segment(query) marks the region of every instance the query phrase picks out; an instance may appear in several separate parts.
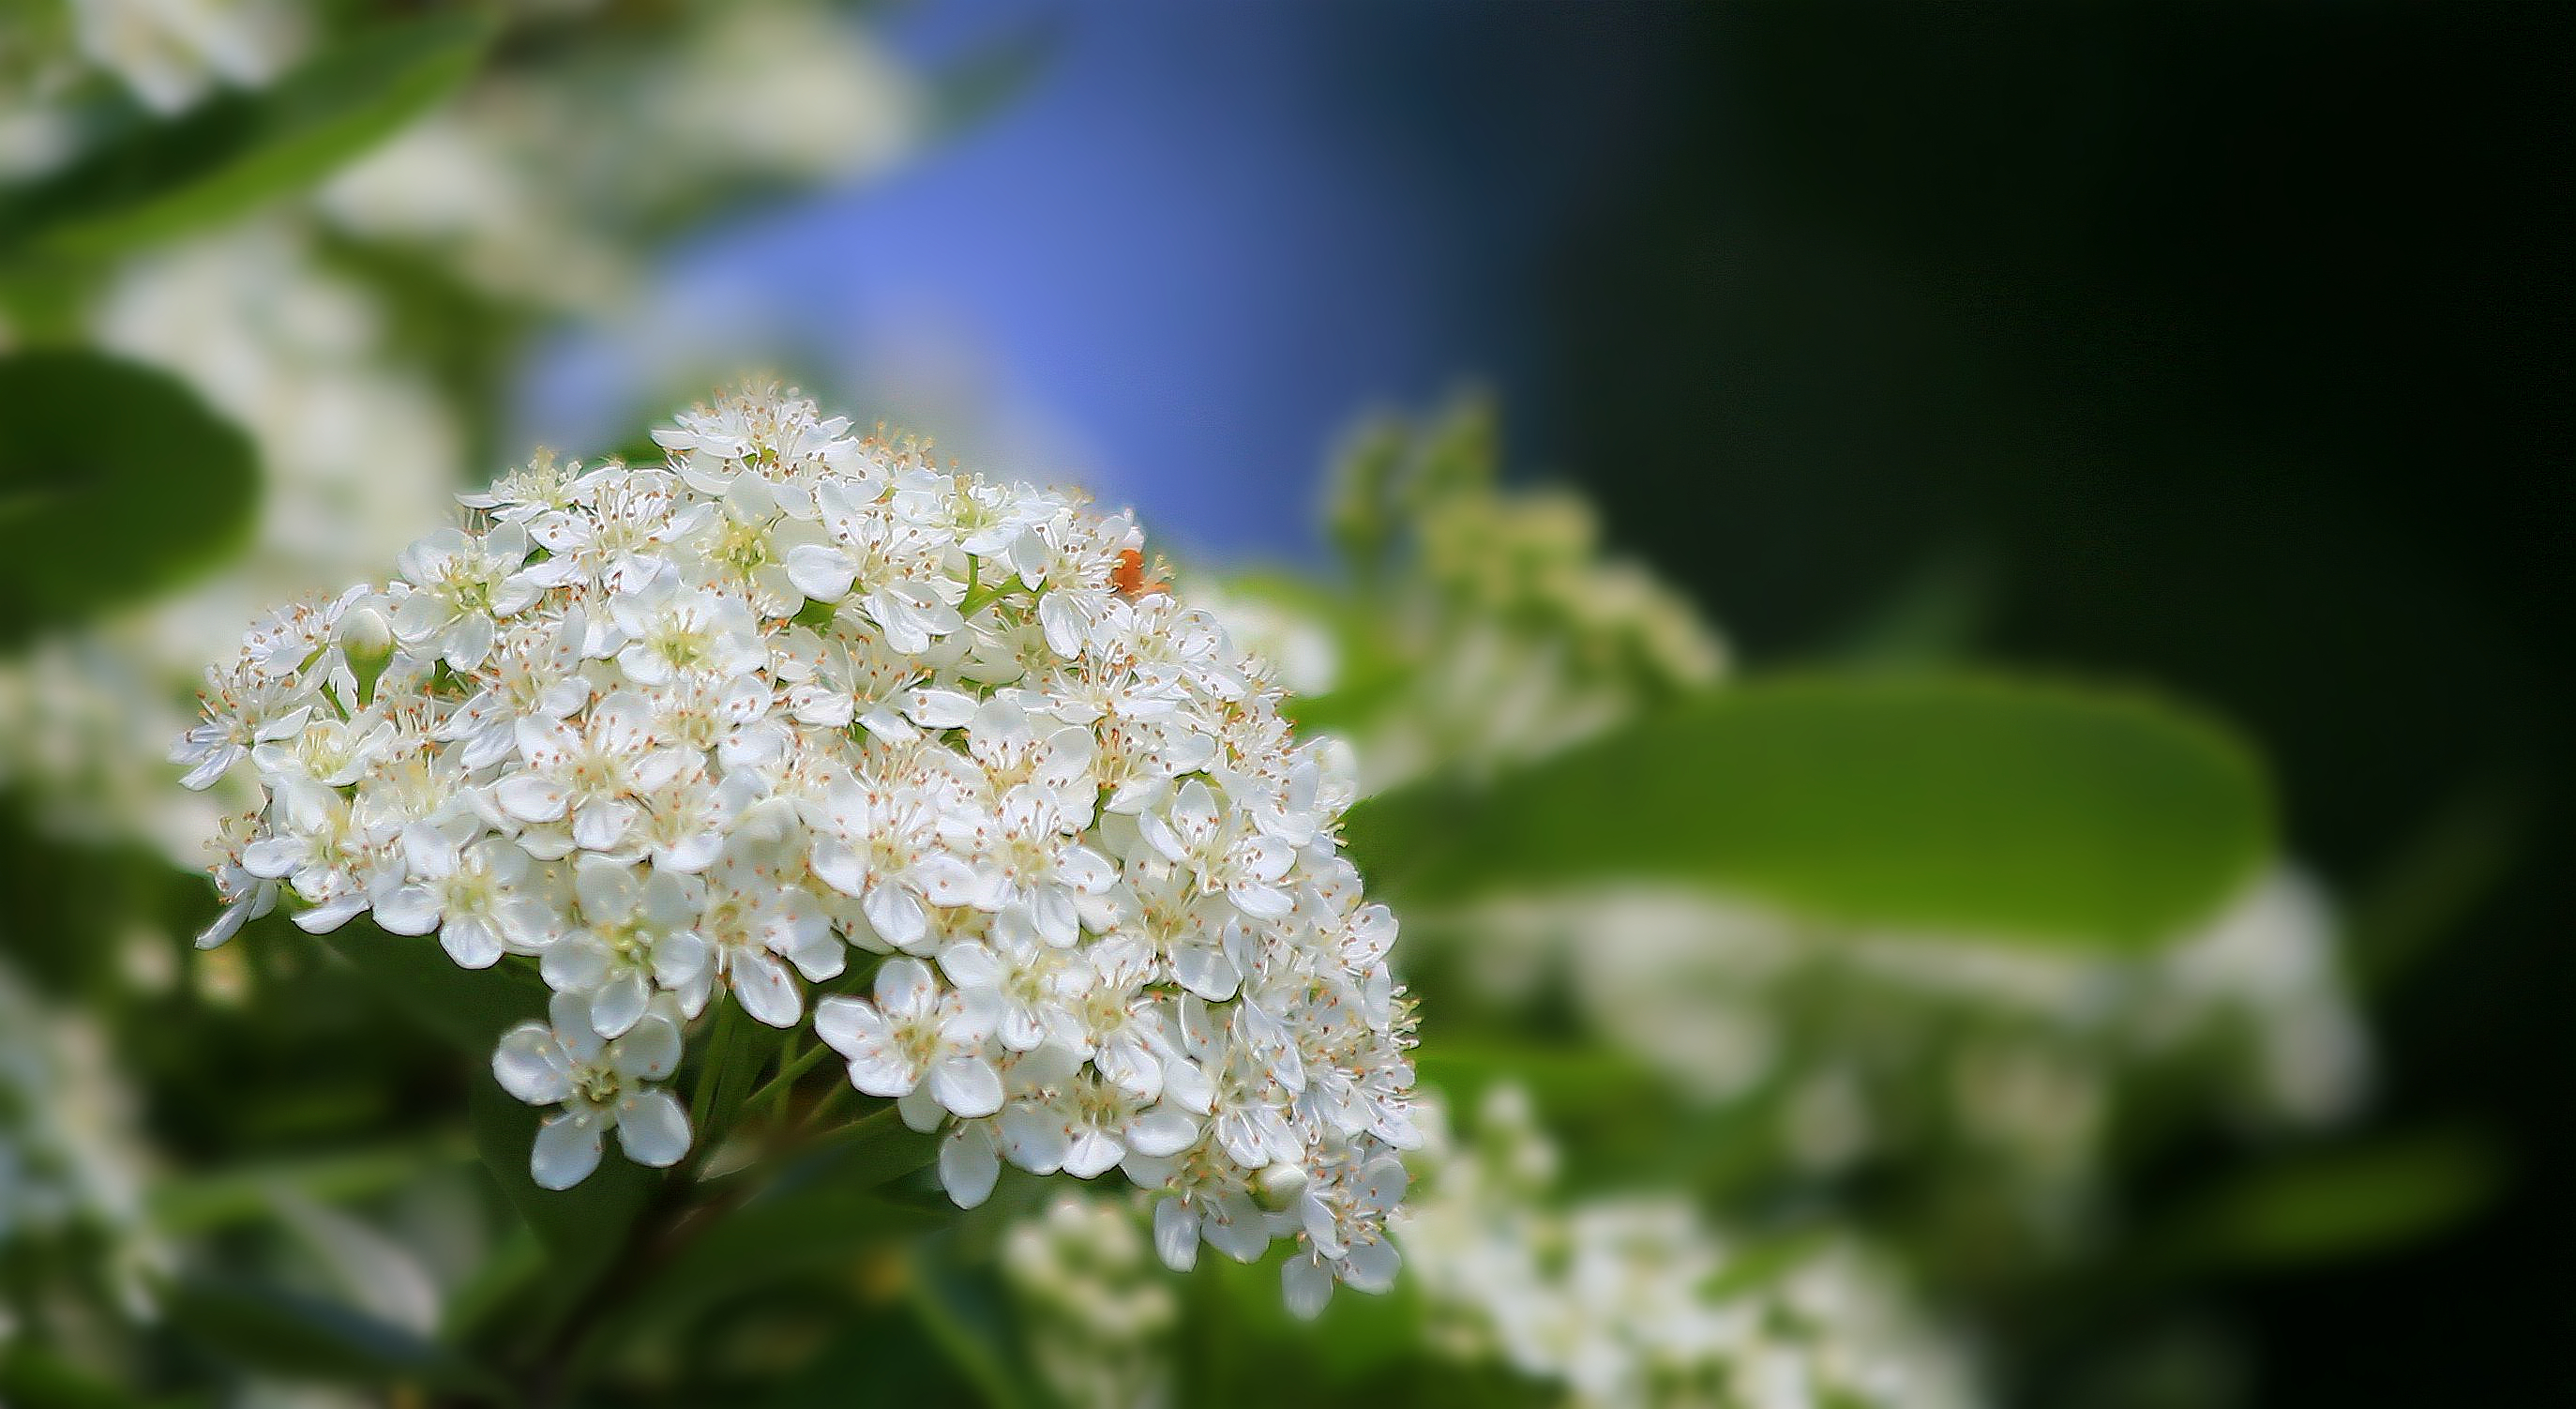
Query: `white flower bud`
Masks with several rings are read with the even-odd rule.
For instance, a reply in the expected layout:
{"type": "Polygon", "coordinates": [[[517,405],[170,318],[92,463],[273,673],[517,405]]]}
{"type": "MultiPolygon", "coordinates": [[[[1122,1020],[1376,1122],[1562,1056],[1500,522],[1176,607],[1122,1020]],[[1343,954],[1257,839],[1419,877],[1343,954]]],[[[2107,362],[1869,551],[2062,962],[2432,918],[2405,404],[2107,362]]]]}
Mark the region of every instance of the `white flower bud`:
{"type": "Polygon", "coordinates": [[[1273,1163],[1262,1169],[1255,1180],[1255,1196],[1264,1208],[1275,1213],[1293,1208],[1311,1180],[1304,1166],[1288,1163],[1273,1163]]]}
{"type": "Polygon", "coordinates": [[[393,629],[382,613],[373,605],[371,600],[353,605],[343,612],[334,630],[334,637],[357,683],[358,702],[362,707],[372,702],[376,684],[393,659],[397,644],[393,629]]]}

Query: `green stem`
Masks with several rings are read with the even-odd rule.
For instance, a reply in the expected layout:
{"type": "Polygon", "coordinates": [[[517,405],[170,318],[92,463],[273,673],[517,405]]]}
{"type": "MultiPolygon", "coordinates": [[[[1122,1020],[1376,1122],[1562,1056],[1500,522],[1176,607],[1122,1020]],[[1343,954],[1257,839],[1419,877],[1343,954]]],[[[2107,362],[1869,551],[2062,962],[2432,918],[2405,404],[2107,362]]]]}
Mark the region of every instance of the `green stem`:
{"type": "Polygon", "coordinates": [[[749,1097],[747,1105],[756,1109],[765,1101],[774,1102],[773,1119],[783,1121],[786,1113],[787,1099],[795,1082],[832,1050],[820,1043],[790,1060],[786,1054],[793,1050],[794,1038],[791,1034],[782,1050],[782,1065],[777,1075],[749,1097]]]}
{"type": "Polygon", "coordinates": [[[706,1060],[699,1073],[691,1103],[691,1127],[700,1143],[707,1143],[708,1118],[718,1087],[723,1081],[730,1058],[734,1026],[729,1020],[730,1007],[720,1001],[711,1020],[706,1060]]]}
{"type": "Polygon", "coordinates": [[[815,1106],[799,1127],[800,1131],[809,1130],[820,1124],[851,1096],[855,1089],[847,1081],[835,1084],[815,1106]]]}

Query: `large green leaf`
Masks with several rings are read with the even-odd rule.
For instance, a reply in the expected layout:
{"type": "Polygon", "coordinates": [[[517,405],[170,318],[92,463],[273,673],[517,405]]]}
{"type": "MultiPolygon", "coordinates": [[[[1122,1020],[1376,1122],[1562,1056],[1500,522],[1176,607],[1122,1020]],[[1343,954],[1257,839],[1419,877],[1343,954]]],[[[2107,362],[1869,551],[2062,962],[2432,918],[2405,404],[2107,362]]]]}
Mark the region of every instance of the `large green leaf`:
{"type": "Polygon", "coordinates": [[[1345,827],[1352,854],[1382,892],[1405,901],[1449,901],[1496,890],[1622,880],[1699,883],[1829,921],[1912,931],[2150,945],[2208,917],[2271,850],[2269,790],[2251,752],[2220,725],[2166,702],[2127,693],[1995,679],[1808,679],[1748,686],[1715,695],[1522,771],[1481,792],[1422,785],[1355,806],[1345,827]]]}
{"type": "Polygon", "coordinates": [[[308,186],[387,137],[454,90],[474,69],[493,27],[479,12],[455,10],[379,27],[327,50],[264,90],[221,96],[173,119],[138,130],[11,199],[0,217],[0,249],[57,258],[87,259],[120,254],[232,216],[308,186]]]}
{"type": "Polygon", "coordinates": [[[175,379],[98,353],[42,349],[0,357],[0,407],[9,410],[16,428],[0,441],[0,604],[0,646],[15,645],[38,632],[165,589],[234,551],[246,534],[258,493],[256,460],[248,439],[175,379]]]}

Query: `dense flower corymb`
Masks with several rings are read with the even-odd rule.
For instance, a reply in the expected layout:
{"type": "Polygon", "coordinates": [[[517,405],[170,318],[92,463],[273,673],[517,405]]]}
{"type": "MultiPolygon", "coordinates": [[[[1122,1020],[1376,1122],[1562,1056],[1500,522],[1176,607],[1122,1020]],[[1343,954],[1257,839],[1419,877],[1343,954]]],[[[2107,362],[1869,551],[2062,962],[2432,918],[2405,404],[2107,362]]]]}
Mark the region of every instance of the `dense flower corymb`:
{"type": "Polygon", "coordinates": [[[317,933],[369,911],[395,936],[433,934],[462,967],[533,963],[558,996],[552,1020],[507,1035],[494,1070],[514,1096],[554,1107],[531,1164],[549,1186],[586,1176],[612,1130],[631,1159],[676,1163],[693,1140],[681,1103],[659,1086],[720,1001],[780,1029],[805,1022],[917,1130],[947,1129],[938,1165],[959,1204],[981,1202],[1003,1163],[1090,1179],[1115,1167],[1160,1196],[1157,1245],[1185,1267],[1201,1237],[1240,1258],[1291,1236],[1290,1288],[1309,1307],[1333,1277],[1375,1291],[1395,1270],[1383,1220],[1403,1184],[1393,1151],[1413,1146],[1410,1006],[1386,968],[1396,924],[1338,852],[1335,825],[1354,793],[1342,750],[1292,738],[1265,667],[1144,572],[1141,531],[1063,494],[934,468],[919,445],[858,438],[803,398],[746,392],[656,431],[666,465],[583,468],[544,459],[463,500],[467,520],[415,543],[392,581],[286,607],[254,625],[236,662],[210,674],[205,720],[173,752],[200,788],[247,760],[263,783],[264,807],[224,836],[215,876],[228,908],[202,942],[218,943],[283,899],[317,933]]]}

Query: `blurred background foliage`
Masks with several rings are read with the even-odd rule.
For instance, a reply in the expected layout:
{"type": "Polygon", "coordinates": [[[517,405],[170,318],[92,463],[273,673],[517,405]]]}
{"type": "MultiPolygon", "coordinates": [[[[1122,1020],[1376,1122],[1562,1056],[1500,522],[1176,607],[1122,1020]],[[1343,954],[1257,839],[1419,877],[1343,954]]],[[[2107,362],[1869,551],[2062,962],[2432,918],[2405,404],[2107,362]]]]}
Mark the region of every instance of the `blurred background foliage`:
{"type": "MultiPolygon", "coordinates": [[[[0,1403],[332,1403],[331,1395],[785,1405],[879,1395],[1012,1405],[1252,1402],[2183,1405],[2534,1402],[2554,1393],[2576,1249],[2549,1196],[2564,1180],[2565,845],[2564,320],[2548,231],[2564,228],[2566,18],[2544,8],[1250,7],[1241,16],[766,4],[18,3],[0,42],[0,678],[0,1403]],[[1301,724],[1352,739],[1368,784],[1348,839],[1399,912],[1446,1133],[1420,1163],[1399,1292],[1290,1322],[1271,1267],[1167,1275],[1117,1192],[1068,1202],[1019,1181],[958,1217],[900,1151],[825,1150],[653,1270],[616,1251],[643,1185],[556,1204],[479,1159],[477,1126],[521,1115],[441,1039],[434,974],[274,925],[203,954],[202,843],[237,797],[200,807],[160,761],[196,680],[259,602],[377,572],[467,484],[505,468],[588,387],[616,430],[567,454],[647,453],[638,428],[750,360],[798,374],[836,410],[951,414],[990,470],[1093,476],[1186,546],[1177,574],[1279,664],[1301,724]],[[1156,335],[1209,279],[1256,376],[1209,388],[1213,442],[1033,435],[1007,388],[907,382],[824,288],[784,322],[670,312],[659,291],[726,262],[794,284],[818,261],[867,267],[858,208],[960,245],[997,289],[1070,257],[1134,311],[1055,332],[1183,423],[1202,349],[1156,335]],[[1095,136],[1206,164],[1243,124],[1174,104],[1250,64],[1280,105],[1243,163],[1330,219],[1212,270],[1144,268],[1048,177],[987,177],[1056,202],[1061,230],[994,196],[1027,251],[968,236],[938,175],[1095,136]],[[1346,426],[1467,372],[1502,392],[1346,426]],[[1085,125],[1099,101],[1143,103],[1147,128],[1085,125]],[[1232,299],[1252,279],[1322,315],[1232,299]]],[[[1227,183],[1175,197],[1184,239],[1221,236],[1227,183]]]]}

